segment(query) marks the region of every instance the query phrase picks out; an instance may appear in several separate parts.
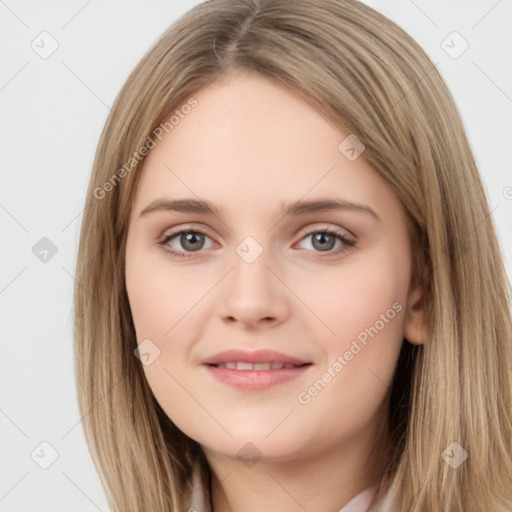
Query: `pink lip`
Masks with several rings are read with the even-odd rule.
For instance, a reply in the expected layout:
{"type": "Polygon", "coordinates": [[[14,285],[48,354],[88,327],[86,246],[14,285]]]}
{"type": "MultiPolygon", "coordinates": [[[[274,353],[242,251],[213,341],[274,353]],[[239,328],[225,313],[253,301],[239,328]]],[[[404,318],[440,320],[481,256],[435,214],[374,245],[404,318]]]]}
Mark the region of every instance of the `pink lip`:
{"type": "Polygon", "coordinates": [[[271,350],[261,350],[250,352],[239,350],[229,350],[217,354],[211,357],[206,359],[202,362],[206,369],[211,373],[213,377],[226,384],[237,389],[260,391],[293,379],[299,377],[312,366],[312,363],[271,350]],[[266,370],[239,370],[222,367],[224,368],[213,366],[216,364],[229,362],[264,363],[270,363],[274,362],[284,364],[293,364],[298,366],[291,368],[286,368],[266,370]]]}
{"type": "Polygon", "coordinates": [[[268,363],[277,362],[275,363],[302,365],[308,363],[308,362],[276,351],[263,349],[250,352],[237,349],[233,349],[218,353],[202,361],[202,364],[212,365],[221,363],[234,362],[261,363],[268,363]]]}
{"type": "Polygon", "coordinates": [[[299,376],[310,368],[313,364],[305,364],[305,365],[292,368],[287,368],[268,370],[239,370],[206,365],[205,368],[218,380],[228,385],[237,389],[258,391],[267,389],[275,385],[283,383],[299,376]]]}

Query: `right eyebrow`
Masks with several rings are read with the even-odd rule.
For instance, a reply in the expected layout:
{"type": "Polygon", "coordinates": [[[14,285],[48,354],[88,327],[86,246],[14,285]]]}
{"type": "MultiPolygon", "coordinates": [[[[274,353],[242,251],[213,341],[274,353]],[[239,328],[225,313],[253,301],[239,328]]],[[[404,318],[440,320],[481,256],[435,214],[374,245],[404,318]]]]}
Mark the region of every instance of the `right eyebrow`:
{"type": "Polygon", "coordinates": [[[167,211],[188,212],[202,214],[219,216],[219,210],[210,203],[206,201],[191,199],[170,200],[168,199],[157,199],[151,203],[140,212],[140,218],[152,212],[159,211],[167,211]]]}

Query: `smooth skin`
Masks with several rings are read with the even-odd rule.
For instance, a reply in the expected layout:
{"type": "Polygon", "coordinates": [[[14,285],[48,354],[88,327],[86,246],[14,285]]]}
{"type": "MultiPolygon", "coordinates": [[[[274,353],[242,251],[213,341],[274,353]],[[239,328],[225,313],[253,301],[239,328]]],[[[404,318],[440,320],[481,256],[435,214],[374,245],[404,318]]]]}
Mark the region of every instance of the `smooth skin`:
{"type": "Polygon", "coordinates": [[[404,337],[412,343],[424,343],[426,327],[422,288],[411,289],[411,251],[404,208],[395,193],[364,158],[364,152],[352,162],[337,147],[350,134],[339,131],[297,94],[265,78],[243,72],[229,72],[195,95],[198,105],[147,155],[131,213],[126,250],[126,284],[138,343],[149,338],[161,353],[144,371],[154,395],[171,420],[203,448],[213,472],[213,503],[215,512],[241,512],[317,510],[336,511],[377,480],[384,441],[374,443],[385,416],[393,374],[404,337]],[[313,363],[300,377],[259,392],[234,389],[213,377],[200,361],[232,347],[248,350],[273,349],[313,363]],[[306,405],[298,401],[298,394],[311,388],[365,329],[375,324],[396,302],[403,307],[306,405]],[[316,199],[338,199],[367,206],[380,218],[363,211],[347,209],[282,216],[283,204],[316,199]],[[186,198],[211,202],[220,215],[159,209],[140,215],[154,200],[186,198]],[[250,264],[236,251],[249,235],[263,252],[250,264]],[[249,442],[256,447],[254,465],[244,464],[237,454],[249,442]],[[327,228],[356,243],[353,247],[334,236],[320,235],[327,228]],[[195,231],[193,239],[178,234],[163,244],[165,237],[181,230],[195,231]],[[171,255],[170,249],[186,255],[171,255]]]}

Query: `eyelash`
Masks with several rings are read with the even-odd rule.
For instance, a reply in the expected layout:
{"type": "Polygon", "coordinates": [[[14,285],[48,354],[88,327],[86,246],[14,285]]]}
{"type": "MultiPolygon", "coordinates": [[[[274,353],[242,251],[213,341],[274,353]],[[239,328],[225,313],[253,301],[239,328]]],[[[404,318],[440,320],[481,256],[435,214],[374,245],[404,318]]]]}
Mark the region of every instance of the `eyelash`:
{"type": "MultiPolygon", "coordinates": [[[[348,238],[336,230],[327,228],[323,229],[315,229],[302,233],[301,241],[313,234],[318,234],[318,233],[330,235],[342,241],[344,245],[336,250],[328,251],[323,256],[322,251],[313,251],[320,254],[320,257],[325,258],[340,255],[349,251],[356,246],[356,242],[348,238]]],[[[190,252],[179,251],[170,248],[167,244],[168,242],[179,235],[188,233],[201,234],[211,239],[207,234],[200,230],[190,229],[184,229],[165,236],[165,237],[159,244],[168,252],[173,256],[182,257],[187,258],[193,256],[195,252],[202,252],[202,250],[190,252]]]]}

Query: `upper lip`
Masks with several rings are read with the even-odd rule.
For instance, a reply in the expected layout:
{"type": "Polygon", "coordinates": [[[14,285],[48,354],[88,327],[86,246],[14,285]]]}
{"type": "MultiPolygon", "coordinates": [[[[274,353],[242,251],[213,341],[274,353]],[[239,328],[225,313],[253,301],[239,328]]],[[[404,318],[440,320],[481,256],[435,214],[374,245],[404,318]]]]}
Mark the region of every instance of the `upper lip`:
{"type": "Polygon", "coordinates": [[[230,362],[264,363],[276,363],[300,365],[308,364],[308,361],[303,360],[272,350],[268,350],[264,349],[255,351],[247,351],[236,349],[231,349],[216,354],[202,361],[202,363],[211,365],[230,362]]]}

